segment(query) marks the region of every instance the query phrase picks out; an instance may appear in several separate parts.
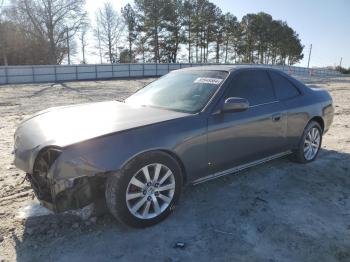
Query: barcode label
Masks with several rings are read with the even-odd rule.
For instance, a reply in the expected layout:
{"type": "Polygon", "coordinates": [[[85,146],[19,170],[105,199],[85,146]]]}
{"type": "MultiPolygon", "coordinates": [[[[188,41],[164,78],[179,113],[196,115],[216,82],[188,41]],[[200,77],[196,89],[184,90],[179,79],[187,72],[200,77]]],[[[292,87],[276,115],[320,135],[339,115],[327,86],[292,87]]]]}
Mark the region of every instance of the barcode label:
{"type": "Polygon", "coordinates": [[[206,84],[219,85],[222,81],[224,79],[215,78],[200,77],[198,78],[193,82],[196,83],[206,84]]]}

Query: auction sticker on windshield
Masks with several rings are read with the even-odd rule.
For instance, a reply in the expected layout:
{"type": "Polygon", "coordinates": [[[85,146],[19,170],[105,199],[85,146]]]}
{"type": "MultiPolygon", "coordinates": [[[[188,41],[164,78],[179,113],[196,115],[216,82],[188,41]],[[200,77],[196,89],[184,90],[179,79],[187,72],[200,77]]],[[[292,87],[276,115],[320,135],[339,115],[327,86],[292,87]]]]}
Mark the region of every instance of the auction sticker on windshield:
{"type": "Polygon", "coordinates": [[[194,82],[194,83],[209,84],[217,85],[221,83],[223,79],[216,78],[201,77],[197,78],[194,82]]]}

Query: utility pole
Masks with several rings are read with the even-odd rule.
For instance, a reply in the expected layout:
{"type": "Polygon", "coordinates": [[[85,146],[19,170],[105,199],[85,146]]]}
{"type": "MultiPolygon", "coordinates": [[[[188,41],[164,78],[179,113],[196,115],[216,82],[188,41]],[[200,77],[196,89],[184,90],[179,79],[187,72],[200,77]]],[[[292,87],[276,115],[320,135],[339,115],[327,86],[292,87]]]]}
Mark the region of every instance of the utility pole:
{"type": "Polygon", "coordinates": [[[69,36],[68,27],[66,27],[66,34],[67,42],[68,56],[68,64],[70,64],[70,51],[69,40],[69,36]]]}
{"type": "Polygon", "coordinates": [[[339,66],[341,69],[342,60],[342,56],[340,60],[339,66]]]}
{"type": "Polygon", "coordinates": [[[308,63],[307,68],[309,68],[310,61],[312,48],[312,44],[310,44],[310,48],[309,52],[308,63]]]}

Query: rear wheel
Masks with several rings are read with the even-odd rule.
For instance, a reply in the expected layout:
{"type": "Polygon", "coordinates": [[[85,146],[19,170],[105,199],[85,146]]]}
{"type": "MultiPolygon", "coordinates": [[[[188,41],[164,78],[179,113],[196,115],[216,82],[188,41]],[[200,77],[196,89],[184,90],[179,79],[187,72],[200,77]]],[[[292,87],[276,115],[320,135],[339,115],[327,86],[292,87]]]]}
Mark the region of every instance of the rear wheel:
{"type": "Polygon", "coordinates": [[[121,172],[108,178],[106,189],[106,199],[107,205],[111,213],[120,221],[125,224],[136,227],[143,227],[150,226],[159,222],[166,218],[174,208],[179,198],[182,184],[182,177],[181,170],[177,162],[167,154],[163,152],[150,152],[137,157],[129,162],[121,172]]]}
{"type": "Polygon", "coordinates": [[[320,146],[321,148],[322,138],[322,129],[320,125],[315,121],[311,121],[306,127],[304,131],[303,135],[299,144],[299,148],[294,152],[295,159],[299,162],[302,163],[306,163],[311,162],[315,160],[319,152],[320,146]]]}

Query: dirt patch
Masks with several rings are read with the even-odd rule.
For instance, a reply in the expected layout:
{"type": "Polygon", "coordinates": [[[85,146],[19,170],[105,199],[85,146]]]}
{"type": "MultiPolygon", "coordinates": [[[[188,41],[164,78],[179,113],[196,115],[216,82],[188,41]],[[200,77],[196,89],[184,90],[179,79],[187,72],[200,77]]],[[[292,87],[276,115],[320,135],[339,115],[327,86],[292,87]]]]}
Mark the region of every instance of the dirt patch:
{"type": "Polygon", "coordinates": [[[240,174],[227,177],[186,189],[174,214],[161,224],[143,230],[127,228],[119,224],[109,214],[97,215],[87,209],[77,213],[72,212],[60,215],[53,215],[42,210],[38,206],[30,187],[24,179],[24,173],[14,167],[12,161],[13,134],[18,123],[35,112],[55,106],[115,99],[122,100],[153,79],[107,81],[75,82],[56,84],[22,85],[0,86],[0,259],[23,261],[51,260],[56,261],[106,261],[111,260],[132,261],[136,260],[149,261],[186,261],[190,260],[239,261],[350,261],[350,78],[334,79],[308,78],[302,80],[320,88],[326,88],[332,95],[335,105],[335,116],[333,125],[324,138],[322,150],[317,161],[307,165],[302,165],[291,162],[286,158],[274,161],[256,168],[252,168],[240,174]]]}

